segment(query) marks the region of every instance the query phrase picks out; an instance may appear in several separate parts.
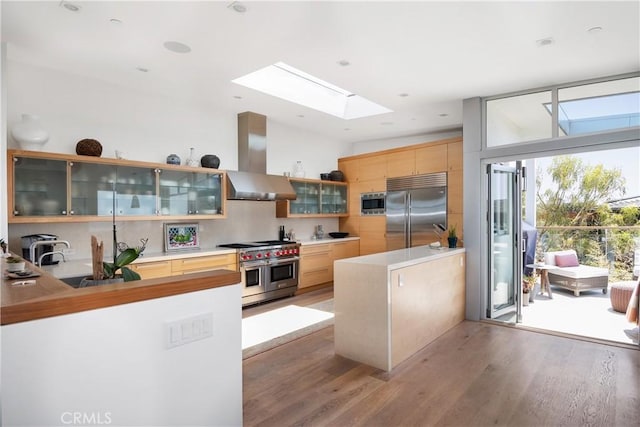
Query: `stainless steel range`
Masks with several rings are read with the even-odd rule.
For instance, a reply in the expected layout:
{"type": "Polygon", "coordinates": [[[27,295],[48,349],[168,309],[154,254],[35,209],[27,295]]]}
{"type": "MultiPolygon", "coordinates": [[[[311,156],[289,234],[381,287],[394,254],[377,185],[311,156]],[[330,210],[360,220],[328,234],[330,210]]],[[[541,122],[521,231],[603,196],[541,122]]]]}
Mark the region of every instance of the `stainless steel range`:
{"type": "Polygon", "coordinates": [[[300,243],[286,241],[271,240],[255,242],[222,244],[218,246],[237,249],[239,266],[243,285],[242,302],[243,306],[292,295],[296,292],[298,286],[299,258],[300,243]]]}

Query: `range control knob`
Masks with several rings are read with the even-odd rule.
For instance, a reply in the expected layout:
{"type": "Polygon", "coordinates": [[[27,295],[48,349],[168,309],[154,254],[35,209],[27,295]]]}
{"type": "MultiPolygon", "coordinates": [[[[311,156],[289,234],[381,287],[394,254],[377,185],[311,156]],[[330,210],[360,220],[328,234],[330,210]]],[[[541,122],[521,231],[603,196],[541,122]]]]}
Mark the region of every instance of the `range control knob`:
{"type": "Polygon", "coordinates": [[[262,258],[262,253],[258,253],[256,256],[256,258],[262,258]]]}
{"type": "Polygon", "coordinates": [[[265,257],[268,257],[266,258],[270,257],[271,253],[270,255],[270,252],[266,252],[265,255],[265,257]]]}

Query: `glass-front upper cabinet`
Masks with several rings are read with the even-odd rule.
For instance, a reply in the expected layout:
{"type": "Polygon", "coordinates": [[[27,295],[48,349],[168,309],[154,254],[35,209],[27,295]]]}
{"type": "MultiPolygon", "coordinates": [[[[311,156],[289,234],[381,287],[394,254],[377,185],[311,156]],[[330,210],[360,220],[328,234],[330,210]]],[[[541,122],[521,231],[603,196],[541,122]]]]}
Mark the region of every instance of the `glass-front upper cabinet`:
{"type": "Polygon", "coordinates": [[[61,160],[15,156],[13,160],[13,217],[26,216],[51,217],[63,216],[67,215],[67,161],[61,160]]]}
{"type": "Polygon", "coordinates": [[[115,207],[115,216],[149,216],[157,214],[156,175],[155,169],[149,168],[79,162],[71,162],[71,215],[113,216],[115,207]]]}
{"type": "Polygon", "coordinates": [[[320,196],[321,190],[319,182],[290,180],[291,184],[295,191],[297,196],[296,200],[290,201],[290,214],[318,214],[320,209],[320,196]]]}
{"type": "Polygon", "coordinates": [[[285,201],[278,201],[276,204],[276,217],[280,218],[285,217],[310,216],[316,217],[331,216],[348,216],[347,203],[347,183],[337,182],[329,182],[317,180],[305,179],[290,179],[290,182],[296,193],[297,197],[295,200],[285,201]]]}
{"type": "Polygon", "coordinates": [[[330,184],[323,182],[321,195],[322,213],[325,214],[347,214],[347,184],[338,184],[334,183],[330,184]]]}
{"type": "Polygon", "coordinates": [[[165,220],[167,216],[177,219],[199,215],[205,219],[225,218],[225,172],[215,169],[167,165],[163,164],[116,159],[96,158],[66,154],[16,150],[7,150],[9,223],[110,221],[114,215],[120,220],[165,220]]]}
{"type": "Polygon", "coordinates": [[[159,174],[159,186],[160,214],[173,216],[180,215],[219,215],[223,213],[223,195],[222,191],[223,173],[207,173],[173,169],[162,169],[159,174]]]}

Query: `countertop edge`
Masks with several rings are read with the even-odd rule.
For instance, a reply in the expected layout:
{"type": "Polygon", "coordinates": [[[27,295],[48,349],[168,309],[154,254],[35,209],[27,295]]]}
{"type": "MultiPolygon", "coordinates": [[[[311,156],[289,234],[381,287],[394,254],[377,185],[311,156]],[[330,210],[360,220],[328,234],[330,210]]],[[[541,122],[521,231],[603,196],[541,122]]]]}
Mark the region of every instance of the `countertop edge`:
{"type": "Polygon", "coordinates": [[[344,241],[349,241],[360,240],[360,237],[354,236],[353,237],[337,238],[329,238],[317,240],[309,240],[299,241],[300,244],[304,246],[322,244],[338,243],[344,241]]]}
{"type": "Polygon", "coordinates": [[[411,257],[411,250],[415,252],[416,248],[404,249],[367,255],[356,257],[337,260],[334,263],[347,263],[363,265],[370,265],[383,266],[389,270],[397,269],[454,255],[467,252],[465,248],[458,248],[452,249],[446,248],[438,249],[434,249],[426,247],[419,247],[424,253],[411,257]],[[402,258],[397,260],[391,258],[402,258]]]}
{"type": "Polygon", "coordinates": [[[0,324],[4,325],[68,314],[171,296],[225,286],[234,285],[240,283],[240,273],[228,270],[214,270],[205,272],[136,281],[78,289],[71,288],[48,295],[19,302],[3,307],[0,316],[0,324]]]}

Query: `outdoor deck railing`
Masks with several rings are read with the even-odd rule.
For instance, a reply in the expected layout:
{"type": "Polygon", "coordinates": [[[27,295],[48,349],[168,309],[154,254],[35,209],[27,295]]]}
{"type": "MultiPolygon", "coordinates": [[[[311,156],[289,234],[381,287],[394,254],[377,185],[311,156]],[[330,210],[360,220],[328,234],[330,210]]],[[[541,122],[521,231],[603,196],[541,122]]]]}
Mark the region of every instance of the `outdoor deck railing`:
{"type": "Polygon", "coordinates": [[[640,259],[640,226],[537,226],[538,236],[536,248],[536,258],[541,262],[544,252],[557,250],[572,249],[576,250],[580,263],[608,268],[610,273],[610,280],[630,280],[633,275],[635,256],[636,270],[640,259]]]}

